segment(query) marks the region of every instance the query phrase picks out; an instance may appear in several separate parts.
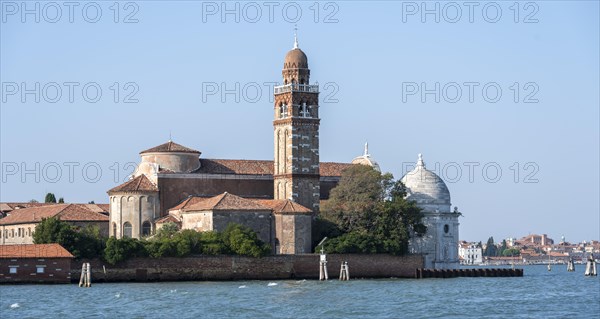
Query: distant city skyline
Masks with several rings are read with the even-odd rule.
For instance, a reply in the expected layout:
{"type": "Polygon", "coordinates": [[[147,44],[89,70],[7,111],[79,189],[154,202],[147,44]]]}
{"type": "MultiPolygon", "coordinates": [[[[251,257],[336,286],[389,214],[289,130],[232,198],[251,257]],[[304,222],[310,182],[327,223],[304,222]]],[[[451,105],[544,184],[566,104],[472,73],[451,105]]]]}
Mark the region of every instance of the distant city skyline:
{"type": "Polygon", "coordinates": [[[75,4],[71,16],[68,3],[25,2],[29,7],[23,8],[20,2],[1,2],[0,52],[1,114],[0,160],[2,164],[1,202],[42,200],[48,191],[70,202],[108,203],[107,190],[123,182],[139,162],[139,151],[172,140],[202,152],[201,158],[273,159],[273,82],[280,82],[284,55],[293,45],[294,27],[298,28],[298,44],[307,55],[311,70],[311,82],[320,84],[320,156],[322,161],[348,162],[362,153],[365,141],[384,172],[392,172],[397,180],[413,168],[420,152],[428,168],[443,178],[460,213],[460,240],[475,241],[540,234],[574,243],[600,239],[600,188],[599,3],[587,1],[519,2],[492,2],[458,3],[458,8],[445,2],[429,2],[424,9],[420,2],[266,2],[246,3],[182,2],[175,6],[163,1],[75,4]],[[39,10],[22,16],[23,9],[39,10]]]}

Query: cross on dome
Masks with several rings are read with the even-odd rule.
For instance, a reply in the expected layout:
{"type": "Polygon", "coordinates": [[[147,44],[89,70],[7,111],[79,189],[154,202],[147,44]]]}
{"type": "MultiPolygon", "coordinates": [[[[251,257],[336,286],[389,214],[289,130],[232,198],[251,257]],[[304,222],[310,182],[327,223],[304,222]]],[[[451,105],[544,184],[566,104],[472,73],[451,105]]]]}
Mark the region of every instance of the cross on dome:
{"type": "Polygon", "coordinates": [[[295,25],[294,32],[294,45],[293,49],[298,49],[299,47],[298,48],[297,32],[297,25],[295,25]]]}
{"type": "Polygon", "coordinates": [[[423,160],[422,154],[420,153],[419,152],[418,157],[417,167],[421,167],[425,168],[425,164],[423,160]]]}

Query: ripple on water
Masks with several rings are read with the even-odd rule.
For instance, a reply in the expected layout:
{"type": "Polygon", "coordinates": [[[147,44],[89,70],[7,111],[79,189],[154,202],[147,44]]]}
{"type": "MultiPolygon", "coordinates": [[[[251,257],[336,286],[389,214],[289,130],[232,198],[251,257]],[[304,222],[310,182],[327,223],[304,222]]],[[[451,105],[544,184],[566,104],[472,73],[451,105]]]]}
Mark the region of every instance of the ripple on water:
{"type": "Polygon", "coordinates": [[[544,266],[525,267],[525,278],[468,278],[411,280],[407,279],[389,280],[352,280],[348,282],[332,280],[326,282],[292,280],[288,281],[202,282],[96,284],[91,288],[80,288],[75,285],[34,285],[0,286],[0,317],[5,318],[25,318],[60,317],[70,317],[86,308],[85,317],[97,318],[168,317],[178,313],[182,317],[291,318],[347,318],[351,317],[370,318],[431,318],[542,318],[553,317],[576,318],[596,318],[600,316],[600,310],[597,306],[600,300],[600,278],[584,278],[582,266],[576,273],[569,273],[558,267],[548,274],[544,266]],[[268,286],[274,282],[277,286],[268,286]]]}

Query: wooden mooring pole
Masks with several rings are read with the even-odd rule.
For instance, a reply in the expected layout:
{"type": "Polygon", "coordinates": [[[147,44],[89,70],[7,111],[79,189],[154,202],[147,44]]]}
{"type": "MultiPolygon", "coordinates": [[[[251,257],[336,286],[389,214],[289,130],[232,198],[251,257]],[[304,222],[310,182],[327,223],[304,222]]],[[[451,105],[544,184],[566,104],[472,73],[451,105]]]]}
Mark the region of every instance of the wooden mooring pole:
{"type": "Polygon", "coordinates": [[[79,287],[91,287],[91,267],[90,263],[83,263],[82,266],[81,274],[79,283],[79,287]]]}
{"type": "Polygon", "coordinates": [[[343,261],[341,265],[340,274],[339,280],[344,281],[350,280],[349,271],[349,269],[347,261],[343,261]]]}

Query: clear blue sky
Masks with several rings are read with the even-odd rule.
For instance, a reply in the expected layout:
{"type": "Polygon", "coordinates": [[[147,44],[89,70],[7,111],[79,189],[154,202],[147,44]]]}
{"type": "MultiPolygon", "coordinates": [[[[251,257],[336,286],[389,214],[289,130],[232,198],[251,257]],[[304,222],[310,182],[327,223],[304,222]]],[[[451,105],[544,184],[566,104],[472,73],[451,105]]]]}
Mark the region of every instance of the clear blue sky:
{"type": "Polygon", "coordinates": [[[236,3],[230,1],[224,9],[220,2],[168,1],[139,1],[114,7],[113,1],[77,2],[71,7],[59,1],[60,10],[47,2],[3,2],[1,10],[1,156],[2,168],[1,201],[43,200],[45,192],[53,192],[71,202],[107,202],[106,190],[122,182],[130,170],[127,163],[139,161],[138,151],[166,142],[171,131],[174,141],[201,151],[205,158],[272,159],[272,104],[267,82],[280,81],[284,55],[292,47],[294,24],[298,25],[300,47],[308,54],[312,81],[321,84],[321,160],[347,162],[361,153],[365,140],[383,169],[400,178],[420,152],[428,165],[446,179],[454,204],[462,212],[460,239],[474,241],[544,232],[557,240],[564,234],[569,242],[600,238],[599,199],[599,7],[597,1],[541,1],[513,6],[513,2],[477,2],[472,10],[463,2],[457,2],[461,11],[446,2],[439,2],[439,24],[434,13],[421,16],[422,9],[435,9],[436,1],[421,9],[420,2],[333,2],[328,6],[311,2],[236,3]],[[214,82],[231,90],[239,82],[241,94],[207,95],[214,82]],[[435,94],[420,95],[421,89],[432,90],[440,84],[439,104],[435,94]],[[21,95],[23,89],[34,90],[37,82],[41,92],[21,95]],[[103,90],[97,102],[93,102],[96,86],[103,90]],[[472,102],[467,82],[474,82],[472,102]],[[496,88],[503,92],[494,104],[496,88]],[[223,9],[235,10],[222,18],[223,9]],[[24,168],[35,172],[21,176],[24,168]],[[35,12],[21,16],[23,9],[35,12]],[[115,81],[119,84],[117,103],[115,81]]]}

